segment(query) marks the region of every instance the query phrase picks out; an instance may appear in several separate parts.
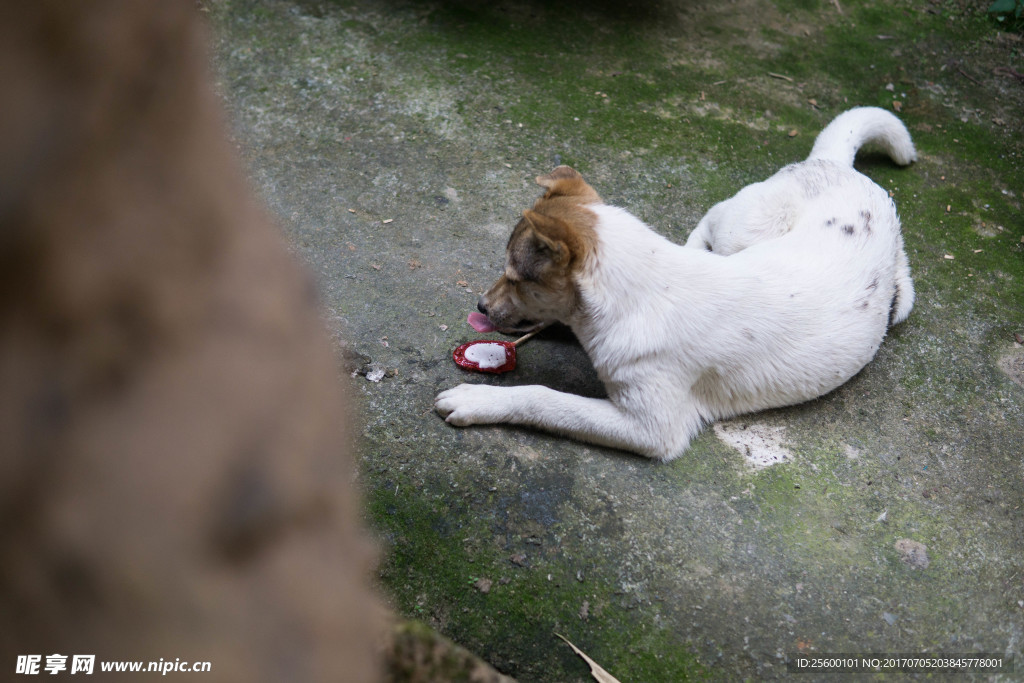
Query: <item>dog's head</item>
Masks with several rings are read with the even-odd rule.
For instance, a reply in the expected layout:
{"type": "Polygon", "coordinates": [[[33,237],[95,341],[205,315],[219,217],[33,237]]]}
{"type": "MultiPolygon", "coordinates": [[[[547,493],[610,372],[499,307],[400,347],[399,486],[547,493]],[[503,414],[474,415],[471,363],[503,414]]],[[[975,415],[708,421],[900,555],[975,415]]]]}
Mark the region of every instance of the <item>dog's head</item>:
{"type": "Polygon", "coordinates": [[[596,243],[594,226],[598,217],[586,207],[601,201],[597,193],[585,182],[580,174],[567,166],[559,166],[549,174],[536,178],[537,183],[546,189],[545,194],[537,200],[532,209],[524,211],[508,242],[504,273],[480,299],[478,307],[500,331],[508,333],[526,331],[551,322],[567,320],[579,307],[579,295],[576,282],[577,276],[587,263],[596,243]]]}

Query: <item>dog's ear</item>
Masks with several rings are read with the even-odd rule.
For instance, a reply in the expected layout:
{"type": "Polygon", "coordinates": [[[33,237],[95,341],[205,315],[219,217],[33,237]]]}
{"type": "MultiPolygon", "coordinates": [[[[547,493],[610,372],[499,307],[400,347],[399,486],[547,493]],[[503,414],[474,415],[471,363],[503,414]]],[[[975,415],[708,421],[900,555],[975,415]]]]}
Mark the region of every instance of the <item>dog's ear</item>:
{"type": "Polygon", "coordinates": [[[555,218],[547,216],[531,210],[526,210],[523,214],[524,218],[532,228],[534,246],[537,253],[549,259],[558,266],[563,266],[568,263],[572,255],[566,240],[571,230],[565,222],[555,218]]]}
{"type": "Polygon", "coordinates": [[[560,165],[547,175],[538,176],[536,179],[537,184],[547,189],[552,190],[560,180],[574,180],[578,179],[582,180],[582,175],[569,166],[564,165],[560,165]]]}
{"type": "Polygon", "coordinates": [[[558,196],[577,197],[583,202],[599,202],[600,198],[590,185],[586,183],[582,175],[570,167],[564,165],[556,168],[550,173],[536,178],[536,183],[548,190],[544,198],[550,198],[558,196]]]}

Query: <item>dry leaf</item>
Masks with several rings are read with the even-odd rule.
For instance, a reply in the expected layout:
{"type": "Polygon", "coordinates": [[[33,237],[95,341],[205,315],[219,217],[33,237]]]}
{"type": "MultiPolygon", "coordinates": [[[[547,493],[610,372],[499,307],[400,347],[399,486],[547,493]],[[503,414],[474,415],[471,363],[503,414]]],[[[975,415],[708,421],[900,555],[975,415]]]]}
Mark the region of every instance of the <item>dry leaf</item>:
{"type": "Polygon", "coordinates": [[[563,636],[558,633],[554,634],[568,644],[574,651],[578,655],[590,666],[591,674],[598,683],[620,683],[615,677],[611,675],[563,636]]]}

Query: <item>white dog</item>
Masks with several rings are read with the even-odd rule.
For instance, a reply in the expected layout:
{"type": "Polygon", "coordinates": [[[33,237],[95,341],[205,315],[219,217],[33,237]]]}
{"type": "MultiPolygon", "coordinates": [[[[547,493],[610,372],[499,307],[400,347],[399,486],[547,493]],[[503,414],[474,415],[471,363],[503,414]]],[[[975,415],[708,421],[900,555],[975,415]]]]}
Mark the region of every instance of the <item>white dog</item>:
{"type": "Polygon", "coordinates": [[[479,307],[501,332],[511,333],[555,321],[568,323],[585,349],[606,388],[608,399],[585,398],[539,386],[502,387],[464,384],[438,394],[434,407],[453,426],[492,423],[522,424],[668,461],[680,455],[705,423],[743,413],[798,403],[823,395],[847,381],[873,358],[890,324],[905,320],[913,305],[913,289],[896,209],[886,192],[851,167],[856,152],[864,143],[876,142],[900,165],[917,158],[909,133],[894,115],[878,108],[857,108],[840,115],[820,134],[807,161],[785,167],[767,181],[752,185],[708,211],[684,246],[671,243],[624,210],[606,205],[576,171],[563,165],[536,180],[547,191],[522,217],[508,242],[505,272],[481,299],[479,307]]]}

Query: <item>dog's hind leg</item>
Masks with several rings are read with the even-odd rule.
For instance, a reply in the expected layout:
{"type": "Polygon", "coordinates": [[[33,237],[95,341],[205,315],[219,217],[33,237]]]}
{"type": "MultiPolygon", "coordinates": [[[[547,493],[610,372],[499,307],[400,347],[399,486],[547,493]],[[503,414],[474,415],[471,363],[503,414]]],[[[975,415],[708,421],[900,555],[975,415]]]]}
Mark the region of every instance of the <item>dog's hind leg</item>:
{"type": "Polygon", "coordinates": [[[896,289],[890,313],[890,324],[894,325],[903,321],[908,317],[913,306],[915,294],[908,259],[901,243],[901,247],[897,259],[895,278],[895,285],[896,289]]]}
{"type": "Polygon", "coordinates": [[[475,384],[463,384],[438,394],[434,408],[453,426],[480,424],[507,423],[529,426],[565,435],[582,441],[631,451],[659,460],[671,460],[684,452],[703,422],[695,409],[689,416],[680,411],[660,419],[649,414],[632,414],[606,399],[588,398],[561,392],[539,385],[504,387],[475,384]]]}
{"type": "Polygon", "coordinates": [[[710,212],[708,213],[700,221],[696,227],[690,234],[685,242],[685,246],[689,248],[694,248],[708,251],[712,251],[711,222],[709,218],[710,212]]]}

